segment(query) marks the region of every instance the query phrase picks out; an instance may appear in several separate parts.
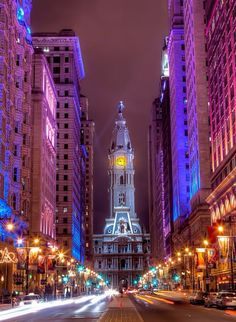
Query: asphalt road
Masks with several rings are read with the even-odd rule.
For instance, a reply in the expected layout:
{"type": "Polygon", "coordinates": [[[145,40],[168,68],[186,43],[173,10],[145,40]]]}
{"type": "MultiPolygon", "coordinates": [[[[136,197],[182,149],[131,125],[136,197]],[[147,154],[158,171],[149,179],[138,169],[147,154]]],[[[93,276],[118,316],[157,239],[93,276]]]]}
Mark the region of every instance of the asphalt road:
{"type": "Polygon", "coordinates": [[[142,318],[144,322],[210,322],[221,322],[236,321],[236,311],[232,310],[221,311],[215,308],[205,308],[204,306],[192,305],[186,302],[175,301],[172,299],[166,299],[160,298],[154,295],[143,295],[141,296],[132,296],[131,299],[142,318]]]}
{"type": "Polygon", "coordinates": [[[0,312],[0,321],[19,322],[47,322],[57,321],[62,322],[73,321],[77,320],[83,322],[94,322],[98,320],[100,316],[105,310],[107,306],[108,302],[107,298],[96,296],[92,297],[94,298],[90,298],[81,303],[75,302],[68,300],[65,304],[57,305],[51,305],[50,307],[50,302],[48,302],[48,307],[43,309],[36,305],[35,307],[31,308],[25,308],[25,310],[21,310],[16,308],[12,310],[14,317],[10,315],[12,313],[7,314],[3,312],[0,312]]]}

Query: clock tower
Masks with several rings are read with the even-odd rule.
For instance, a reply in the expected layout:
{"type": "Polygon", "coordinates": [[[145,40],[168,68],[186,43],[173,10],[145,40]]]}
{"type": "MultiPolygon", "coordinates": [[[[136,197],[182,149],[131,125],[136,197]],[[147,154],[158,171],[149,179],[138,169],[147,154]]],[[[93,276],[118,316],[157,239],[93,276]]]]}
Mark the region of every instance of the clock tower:
{"type": "Polygon", "coordinates": [[[126,126],[126,121],[123,116],[124,105],[121,101],[118,106],[118,115],[113,133],[108,157],[109,159],[109,169],[110,185],[109,189],[110,195],[110,217],[114,218],[117,212],[123,210],[129,212],[130,217],[136,218],[135,210],[134,193],[135,190],[134,185],[134,170],[133,165],[134,153],[132,148],[128,129],[126,126]]]}
{"type": "Polygon", "coordinates": [[[104,278],[108,286],[119,289],[133,285],[138,285],[139,278],[148,264],[149,259],[150,235],[143,232],[138,217],[135,212],[134,183],[134,152],[132,147],[128,129],[126,125],[126,121],[123,115],[124,107],[123,101],[118,104],[118,113],[113,131],[108,155],[109,163],[108,171],[110,182],[109,186],[110,204],[110,212],[105,221],[105,225],[103,234],[93,235],[94,257],[94,267],[104,278]]]}

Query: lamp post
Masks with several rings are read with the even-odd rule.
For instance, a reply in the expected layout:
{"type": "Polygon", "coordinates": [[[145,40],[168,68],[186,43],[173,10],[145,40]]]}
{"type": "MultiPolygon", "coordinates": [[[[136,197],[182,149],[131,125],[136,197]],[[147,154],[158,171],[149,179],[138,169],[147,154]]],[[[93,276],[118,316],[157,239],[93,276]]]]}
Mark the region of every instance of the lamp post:
{"type": "Polygon", "coordinates": [[[209,279],[208,264],[208,248],[207,248],[209,243],[207,242],[209,241],[205,240],[203,242],[205,249],[205,288],[206,292],[209,292],[209,284],[208,277],[209,279]]]}

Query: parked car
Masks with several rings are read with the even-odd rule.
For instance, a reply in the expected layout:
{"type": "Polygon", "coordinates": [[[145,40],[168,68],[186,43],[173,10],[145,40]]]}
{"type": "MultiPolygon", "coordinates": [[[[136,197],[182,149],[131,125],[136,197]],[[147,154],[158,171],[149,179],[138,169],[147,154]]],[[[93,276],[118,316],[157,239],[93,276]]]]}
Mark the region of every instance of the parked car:
{"type": "Polygon", "coordinates": [[[207,293],[206,292],[198,291],[194,292],[196,293],[192,293],[194,294],[190,296],[189,300],[191,304],[204,304],[205,302],[205,298],[207,295],[207,293]]]}
{"type": "Polygon", "coordinates": [[[230,291],[222,291],[218,293],[216,299],[216,304],[217,308],[221,309],[232,308],[236,309],[236,292],[230,291]]]}
{"type": "Polygon", "coordinates": [[[23,297],[19,304],[20,306],[27,305],[31,305],[36,304],[42,302],[42,298],[37,294],[36,294],[31,293],[23,297]]]}
{"type": "Polygon", "coordinates": [[[216,306],[216,304],[217,294],[219,293],[213,292],[209,293],[204,299],[205,303],[204,304],[205,307],[211,307],[216,306]]]}

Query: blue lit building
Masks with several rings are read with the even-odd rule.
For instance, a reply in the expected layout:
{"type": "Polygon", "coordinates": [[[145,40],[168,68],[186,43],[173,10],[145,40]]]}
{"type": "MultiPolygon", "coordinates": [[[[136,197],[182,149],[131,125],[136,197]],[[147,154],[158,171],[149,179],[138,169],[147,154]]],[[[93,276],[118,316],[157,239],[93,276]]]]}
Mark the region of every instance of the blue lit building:
{"type": "MultiPolygon", "coordinates": [[[[33,50],[31,43],[30,16],[31,10],[31,0],[13,0],[11,1],[1,1],[0,6],[0,116],[0,237],[1,235],[0,248],[2,251],[6,248],[14,253],[13,243],[19,234],[27,230],[27,224],[30,213],[30,177],[31,165],[30,161],[31,121],[31,66],[33,50]],[[7,231],[7,224],[10,220],[13,224],[12,232],[7,231]]],[[[3,276],[4,284],[1,289],[5,289],[11,292],[13,285],[12,275],[15,269],[14,262],[10,263],[7,271],[1,258],[0,269],[0,275],[3,276]]]]}
{"type": "Polygon", "coordinates": [[[189,216],[190,210],[190,185],[189,164],[188,141],[187,109],[186,76],[184,32],[183,11],[183,3],[179,0],[169,0],[169,10],[170,30],[168,46],[169,68],[170,74],[169,78],[170,94],[171,131],[172,155],[172,175],[173,197],[173,221],[181,224],[189,216]]]}

